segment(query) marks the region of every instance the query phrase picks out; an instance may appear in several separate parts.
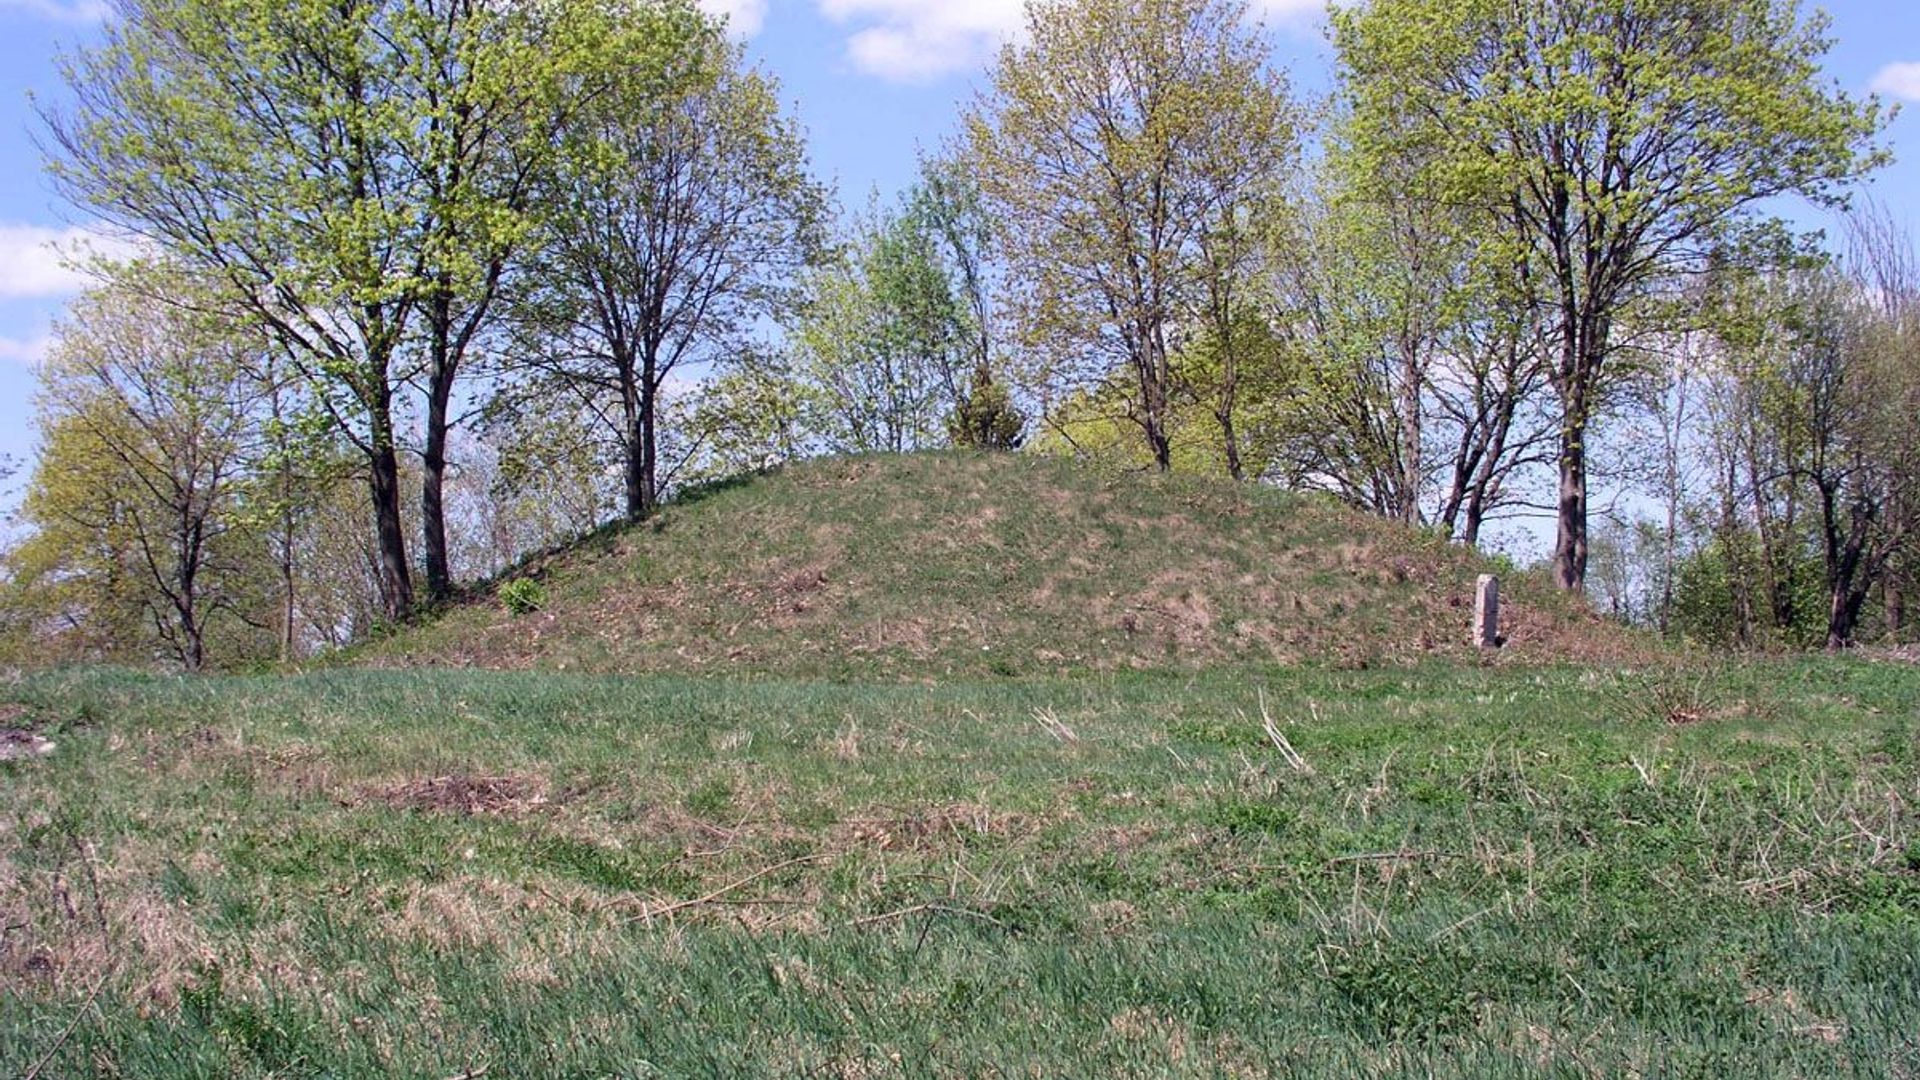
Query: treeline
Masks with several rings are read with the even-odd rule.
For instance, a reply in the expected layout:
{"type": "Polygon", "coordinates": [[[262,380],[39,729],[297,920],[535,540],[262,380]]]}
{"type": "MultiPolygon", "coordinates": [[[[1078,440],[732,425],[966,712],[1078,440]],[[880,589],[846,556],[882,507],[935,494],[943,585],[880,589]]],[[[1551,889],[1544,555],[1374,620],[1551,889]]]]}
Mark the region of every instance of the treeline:
{"type": "Polygon", "coordinates": [[[818,452],[1021,446],[1316,490],[1473,544],[1505,516],[1551,514],[1555,579],[1625,616],[1715,640],[1839,644],[1902,631],[1912,575],[1913,418],[1920,391],[1912,247],[1884,214],[1856,214],[1847,245],[1795,235],[1771,215],[1787,195],[1834,207],[1881,160],[1879,103],[1850,99],[1819,76],[1825,25],[1787,0],[1373,0],[1334,13],[1335,92],[1322,102],[1297,95],[1235,0],[1031,0],[1023,39],[1003,51],[957,132],[898,199],[841,217],[771,79],[688,0],[124,0],[103,44],[65,60],[70,100],[43,113],[48,171],[68,200],[144,241],[141,261],[112,267],[68,315],[45,369],[40,441],[0,607],[0,633],[23,655],[228,664],[311,653],[394,624],[539,550],[617,518],[642,519],[674,489],[818,452]],[[1628,497],[1595,511],[1594,491],[1628,497]]]}

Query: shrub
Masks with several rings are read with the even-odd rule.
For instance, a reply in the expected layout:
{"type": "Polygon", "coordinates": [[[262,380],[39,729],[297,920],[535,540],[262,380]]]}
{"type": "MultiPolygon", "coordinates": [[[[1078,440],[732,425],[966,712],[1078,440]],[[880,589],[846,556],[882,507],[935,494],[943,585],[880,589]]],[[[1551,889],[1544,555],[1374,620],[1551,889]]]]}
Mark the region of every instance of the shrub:
{"type": "Polygon", "coordinates": [[[1007,451],[1017,449],[1023,441],[1025,417],[1014,405],[1005,387],[994,379],[989,369],[983,366],[976,372],[973,387],[949,419],[949,433],[954,445],[974,449],[1007,451]]]}
{"type": "Polygon", "coordinates": [[[531,578],[519,578],[507,583],[500,588],[498,594],[500,599],[510,614],[516,617],[527,615],[539,610],[545,606],[547,599],[546,590],[540,582],[531,578]]]}

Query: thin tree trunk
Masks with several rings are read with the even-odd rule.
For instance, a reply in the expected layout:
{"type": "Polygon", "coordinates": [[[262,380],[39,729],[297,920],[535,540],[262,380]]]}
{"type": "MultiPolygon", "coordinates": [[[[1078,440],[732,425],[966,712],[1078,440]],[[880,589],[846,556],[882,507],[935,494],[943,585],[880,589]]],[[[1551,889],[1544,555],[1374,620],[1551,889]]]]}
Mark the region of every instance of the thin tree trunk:
{"type": "Polygon", "coordinates": [[[375,515],[378,573],[383,613],[390,621],[399,622],[411,617],[413,610],[413,584],[407,554],[398,463],[389,404],[382,401],[373,411],[373,426],[368,457],[370,491],[375,515]]]}
{"type": "Polygon", "coordinates": [[[1397,426],[1400,445],[1398,449],[1400,475],[1397,480],[1399,488],[1395,518],[1410,525],[1419,523],[1420,476],[1423,468],[1422,453],[1423,428],[1421,410],[1421,394],[1423,387],[1416,346],[1403,348],[1398,394],[1397,426]]]}
{"type": "Polygon", "coordinates": [[[452,595],[452,578],[444,499],[451,402],[460,359],[454,339],[451,286],[443,277],[430,306],[429,375],[421,501],[425,572],[430,602],[442,603],[452,595]]]}
{"type": "Polygon", "coordinates": [[[282,621],[280,640],[280,658],[283,663],[292,662],[296,644],[295,631],[295,621],[297,612],[295,570],[290,554],[292,541],[290,526],[288,531],[289,557],[283,559],[281,567],[283,596],[282,621]]]}
{"type": "Polygon", "coordinates": [[[642,497],[641,516],[649,516],[657,509],[659,497],[657,469],[657,418],[655,414],[657,406],[656,395],[649,380],[648,388],[643,392],[642,407],[642,424],[640,454],[640,493],[642,497]]]}
{"type": "Polygon", "coordinates": [[[645,425],[637,417],[629,424],[626,439],[625,460],[623,464],[625,507],[625,516],[629,522],[638,522],[644,519],[649,511],[643,445],[646,439],[645,425]]]}
{"type": "Polygon", "coordinates": [[[1584,424],[1569,423],[1562,433],[1559,459],[1559,489],[1557,509],[1557,535],[1553,558],[1555,582],[1562,590],[1584,592],[1588,557],[1588,500],[1584,424]]]}
{"type": "Polygon", "coordinates": [[[430,380],[423,461],[422,494],[422,518],[425,568],[430,602],[446,601],[453,591],[444,497],[444,487],[447,469],[448,417],[453,380],[436,369],[430,380]]]}
{"type": "Polygon", "coordinates": [[[1222,366],[1221,386],[1216,409],[1216,419],[1219,425],[1226,467],[1230,478],[1237,482],[1245,479],[1239,440],[1234,421],[1238,387],[1238,366],[1234,348],[1231,320],[1223,305],[1218,305],[1220,312],[1217,318],[1221,340],[1222,366]]]}
{"type": "Polygon", "coordinates": [[[1226,466],[1230,478],[1235,481],[1244,481],[1244,465],[1241,457],[1239,440],[1234,424],[1231,404],[1223,406],[1217,417],[1220,427],[1226,466]]]}
{"type": "Polygon", "coordinates": [[[653,395],[648,374],[642,370],[637,359],[631,356],[616,356],[615,365],[620,383],[625,431],[622,439],[625,516],[630,523],[644,520],[653,510],[653,481],[651,460],[653,452],[653,395]]]}

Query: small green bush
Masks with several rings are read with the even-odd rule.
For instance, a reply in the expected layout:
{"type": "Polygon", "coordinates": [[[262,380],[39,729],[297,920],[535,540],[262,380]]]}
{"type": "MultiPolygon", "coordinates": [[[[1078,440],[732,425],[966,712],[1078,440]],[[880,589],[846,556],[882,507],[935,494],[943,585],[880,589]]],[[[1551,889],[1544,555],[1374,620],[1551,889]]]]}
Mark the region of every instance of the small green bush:
{"type": "Polygon", "coordinates": [[[502,602],[510,614],[516,617],[527,615],[537,611],[545,606],[547,599],[546,590],[540,582],[531,578],[519,578],[507,583],[500,588],[498,594],[502,602]]]}
{"type": "Polygon", "coordinates": [[[980,450],[1007,451],[1018,449],[1024,440],[1025,416],[1014,404],[1006,388],[994,379],[990,369],[983,366],[977,371],[970,392],[958,405],[948,422],[949,435],[956,446],[980,450]]]}

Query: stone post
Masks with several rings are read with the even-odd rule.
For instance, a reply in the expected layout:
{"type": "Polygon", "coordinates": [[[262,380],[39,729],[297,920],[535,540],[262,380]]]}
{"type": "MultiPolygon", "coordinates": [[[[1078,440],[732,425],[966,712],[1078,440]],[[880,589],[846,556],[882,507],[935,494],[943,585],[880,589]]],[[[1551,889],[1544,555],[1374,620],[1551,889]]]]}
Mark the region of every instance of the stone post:
{"type": "Polygon", "coordinates": [[[1472,639],[1476,646],[1483,649],[1498,648],[1501,643],[1499,627],[1499,584],[1496,575],[1485,574],[1478,577],[1472,639]]]}

